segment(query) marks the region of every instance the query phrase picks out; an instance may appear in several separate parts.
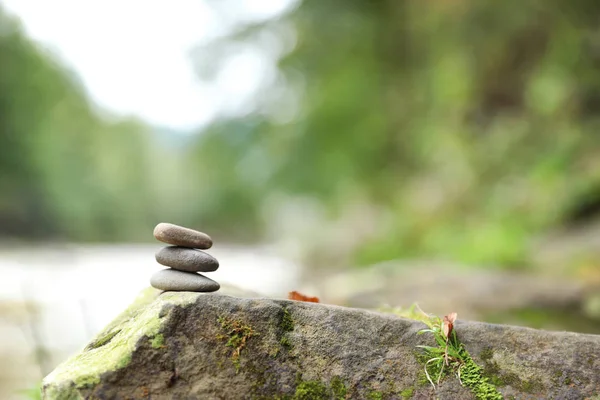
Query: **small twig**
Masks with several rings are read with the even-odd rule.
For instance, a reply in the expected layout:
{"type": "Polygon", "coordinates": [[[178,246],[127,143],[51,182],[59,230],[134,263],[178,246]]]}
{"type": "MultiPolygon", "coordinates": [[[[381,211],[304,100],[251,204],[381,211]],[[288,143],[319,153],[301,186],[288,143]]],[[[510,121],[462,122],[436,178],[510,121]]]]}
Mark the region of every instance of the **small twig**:
{"type": "Polygon", "coordinates": [[[442,362],[442,363],[438,377],[437,382],[438,386],[440,383],[440,381],[443,374],[444,366],[444,362],[442,362]]]}
{"type": "Polygon", "coordinates": [[[436,387],[434,383],[430,376],[427,369],[427,365],[433,361],[436,361],[440,359],[441,358],[433,358],[429,360],[426,363],[424,368],[426,376],[428,380],[431,384],[435,391],[436,387]]]}

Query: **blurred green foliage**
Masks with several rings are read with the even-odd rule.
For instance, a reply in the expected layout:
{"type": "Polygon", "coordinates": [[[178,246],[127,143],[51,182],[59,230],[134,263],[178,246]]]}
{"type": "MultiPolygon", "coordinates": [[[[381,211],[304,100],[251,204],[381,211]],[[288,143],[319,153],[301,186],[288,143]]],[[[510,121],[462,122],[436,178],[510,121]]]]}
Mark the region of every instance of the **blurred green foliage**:
{"type": "Polygon", "coordinates": [[[274,80],[260,91],[250,114],[222,118],[202,130],[185,149],[170,153],[160,150],[145,126],[133,120],[106,122],[90,105],[82,87],[52,57],[26,39],[15,22],[3,15],[0,27],[0,233],[21,236],[55,237],[76,240],[132,240],[161,219],[200,227],[230,238],[260,238],[278,215],[275,211],[287,199],[297,197],[316,199],[326,211],[314,230],[351,217],[356,202],[368,208],[369,229],[349,229],[345,234],[357,236],[359,245],[351,249],[353,262],[365,264],[398,257],[442,257],[465,262],[516,265],[524,262],[531,237],[569,219],[579,207],[600,204],[600,46],[600,3],[592,0],[547,0],[488,2],[473,0],[301,1],[279,19],[238,25],[230,35],[216,39],[204,54],[216,65],[223,61],[215,57],[244,47],[259,48],[274,40],[287,47],[274,80]]]}
{"type": "Polygon", "coordinates": [[[0,11],[0,234],[9,236],[80,240],[109,240],[130,238],[140,224],[146,217],[147,209],[138,206],[139,198],[144,199],[148,178],[145,172],[147,138],[142,125],[134,121],[107,122],[99,117],[97,112],[90,104],[83,88],[64,67],[54,61],[55,57],[33,43],[25,37],[18,23],[0,11]]]}
{"type": "Polygon", "coordinates": [[[348,233],[365,237],[355,252],[355,261],[364,264],[397,257],[434,256],[469,262],[515,265],[525,262],[527,247],[532,236],[567,219],[582,204],[600,201],[600,117],[600,30],[597,25],[600,3],[593,1],[482,2],[475,0],[433,1],[365,1],[328,2],[304,0],[281,20],[246,26],[216,43],[220,47],[258,46],[266,34],[278,37],[292,30],[296,45],[280,60],[280,77],[273,86],[261,93],[265,99],[250,116],[215,123],[198,141],[199,159],[211,154],[229,154],[229,164],[218,169],[229,178],[221,181],[222,207],[228,207],[230,192],[247,184],[252,194],[242,205],[251,216],[262,194],[276,192],[314,196],[328,206],[331,219],[343,218],[348,205],[358,198],[375,210],[375,231],[348,233]],[[290,104],[279,95],[282,84],[301,89],[295,117],[283,122],[272,117],[290,104]],[[254,169],[242,183],[238,170],[242,164],[254,169]],[[254,153],[261,163],[244,163],[254,153]]]}

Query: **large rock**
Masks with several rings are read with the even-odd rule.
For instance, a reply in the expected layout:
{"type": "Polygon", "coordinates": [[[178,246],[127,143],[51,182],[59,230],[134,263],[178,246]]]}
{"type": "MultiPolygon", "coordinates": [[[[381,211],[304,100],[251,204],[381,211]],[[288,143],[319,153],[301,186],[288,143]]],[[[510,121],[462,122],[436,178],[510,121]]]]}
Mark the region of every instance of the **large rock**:
{"type": "MultiPolygon", "coordinates": [[[[431,335],[416,335],[424,324],[389,314],[322,304],[260,298],[240,298],[222,294],[176,293],[147,291],[142,298],[121,315],[84,350],[56,368],[43,382],[43,394],[45,399],[287,399],[403,399],[467,399],[476,397],[453,376],[446,377],[435,391],[423,377],[423,365],[417,356],[417,344],[435,345],[431,335]]],[[[600,336],[539,331],[524,328],[458,321],[454,329],[476,363],[482,366],[489,379],[506,398],[529,399],[582,399],[600,395],[600,336]]]]}

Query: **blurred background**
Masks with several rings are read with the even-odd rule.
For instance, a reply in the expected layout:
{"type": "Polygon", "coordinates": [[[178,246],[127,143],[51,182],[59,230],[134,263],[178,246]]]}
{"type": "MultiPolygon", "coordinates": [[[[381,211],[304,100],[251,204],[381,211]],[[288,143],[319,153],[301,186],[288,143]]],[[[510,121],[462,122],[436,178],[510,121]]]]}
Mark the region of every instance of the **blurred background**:
{"type": "Polygon", "coordinates": [[[76,351],[135,298],[158,267],[153,254],[160,246],[151,236],[157,222],[170,222],[202,230],[213,237],[221,269],[210,277],[270,296],[284,298],[291,289],[318,296],[326,303],[389,310],[417,303],[426,311],[442,315],[455,310],[460,318],[600,334],[600,3],[593,0],[546,0],[487,2],[472,0],[374,1],[250,0],[185,0],[158,2],[0,0],[0,340],[0,399],[21,398],[68,355],[76,351]]]}

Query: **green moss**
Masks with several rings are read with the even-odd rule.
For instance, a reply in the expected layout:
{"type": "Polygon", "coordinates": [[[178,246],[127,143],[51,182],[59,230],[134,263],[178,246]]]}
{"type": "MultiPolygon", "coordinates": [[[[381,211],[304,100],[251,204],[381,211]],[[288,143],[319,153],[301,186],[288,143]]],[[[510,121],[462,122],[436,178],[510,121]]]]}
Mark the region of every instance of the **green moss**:
{"type": "Polygon", "coordinates": [[[103,333],[107,331],[106,330],[95,338],[91,343],[86,346],[85,350],[87,351],[101,347],[110,342],[121,330],[120,329],[116,329],[105,333],[103,333]]]}
{"type": "Polygon", "coordinates": [[[367,395],[367,399],[372,400],[382,400],[383,398],[383,393],[378,391],[372,390],[374,391],[370,391],[367,395]]]}
{"type": "Polygon", "coordinates": [[[490,382],[488,378],[483,375],[483,369],[474,362],[464,347],[461,346],[461,353],[463,364],[459,367],[460,377],[463,384],[464,385],[470,388],[475,395],[477,399],[484,400],[502,400],[503,396],[498,391],[494,385],[490,382]]]}
{"type": "Polygon", "coordinates": [[[344,383],[340,377],[336,376],[331,381],[331,389],[332,395],[335,400],[342,400],[346,399],[347,389],[344,383]]]}
{"type": "Polygon", "coordinates": [[[95,385],[100,382],[100,377],[98,376],[86,375],[82,375],[77,377],[74,380],[75,388],[78,389],[82,389],[94,386],[95,385]]]}
{"type": "Polygon", "coordinates": [[[517,388],[524,392],[529,393],[536,393],[542,390],[543,390],[543,385],[539,379],[533,379],[529,380],[521,380],[520,385],[517,386],[517,388]]]}
{"type": "Polygon", "coordinates": [[[183,304],[195,301],[198,295],[193,293],[165,293],[157,298],[159,292],[155,289],[148,289],[143,291],[132,305],[120,315],[101,333],[96,338],[86,350],[72,357],[60,365],[44,379],[45,393],[46,398],[82,398],[79,390],[89,388],[100,382],[100,376],[108,372],[124,368],[131,362],[132,357],[141,337],[154,338],[161,329],[163,319],[159,316],[164,306],[183,304]]]}
{"type": "Polygon", "coordinates": [[[304,381],[299,384],[296,388],[293,398],[295,400],[314,400],[329,399],[330,397],[328,388],[321,382],[317,381],[304,381]]]}
{"type": "Polygon", "coordinates": [[[482,361],[486,362],[492,360],[494,353],[493,349],[491,347],[487,347],[480,352],[479,357],[480,357],[482,361]]]}
{"type": "Polygon", "coordinates": [[[499,376],[497,375],[493,375],[489,376],[485,375],[485,371],[484,374],[491,384],[497,387],[499,387],[506,386],[503,379],[499,376]]]}
{"type": "Polygon", "coordinates": [[[500,375],[500,368],[497,362],[493,361],[493,352],[490,348],[489,350],[485,350],[480,353],[480,357],[484,362],[483,370],[483,374],[493,385],[498,386],[505,386],[505,382],[500,375]]]}
{"type": "Polygon", "coordinates": [[[291,400],[294,398],[290,395],[273,395],[271,396],[254,396],[250,398],[253,400],[291,400]]]}
{"type": "Polygon", "coordinates": [[[521,380],[518,375],[512,372],[509,372],[505,373],[500,376],[501,382],[501,386],[509,385],[510,386],[517,388],[521,387],[521,380]]]}
{"type": "Polygon", "coordinates": [[[280,347],[278,346],[274,346],[270,348],[268,354],[272,357],[276,359],[280,352],[280,347]]]}
{"type": "Polygon", "coordinates": [[[127,354],[117,363],[116,368],[117,369],[121,369],[127,366],[131,362],[132,358],[131,354],[127,354]]]}
{"type": "Polygon", "coordinates": [[[151,347],[155,349],[163,348],[164,346],[164,336],[163,334],[159,334],[155,336],[150,340],[151,347]]]}
{"type": "Polygon", "coordinates": [[[284,336],[283,336],[280,341],[280,344],[284,347],[291,348],[292,346],[292,345],[288,337],[284,336]]]}
{"type": "Polygon", "coordinates": [[[447,368],[441,369],[441,364],[434,363],[426,364],[430,358],[429,353],[426,352],[422,353],[415,353],[415,356],[418,361],[423,367],[419,371],[417,378],[417,386],[425,386],[430,385],[430,383],[425,372],[425,366],[427,365],[427,370],[430,376],[438,377],[441,371],[441,377],[440,381],[446,378],[450,373],[450,369],[447,368]]]}
{"type": "Polygon", "coordinates": [[[414,388],[409,388],[400,392],[400,396],[404,399],[411,399],[414,394],[414,388]]]}
{"type": "Polygon", "coordinates": [[[286,307],[284,308],[283,309],[283,314],[280,326],[284,333],[285,332],[290,332],[294,330],[295,326],[294,322],[288,309],[286,307]]]}
{"type": "Polygon", "coordinates": [[[294,394],[289,398],[295,400],[320,400],[324,399],[343,400],[347,399],[347,389],[345,384],[339,376],[334,376],[328,384],[317,380],[303,381],[300,373],[298,373],[296,377],[296,388],[294,394]]]}
{"type": "MultiPolygon", "coordinates": [[[[485,362],[483,369],[483,376],[493,385],[497,387],[510,386],[526,393],[534,393],[544,389],[541,380],[535,378],[525,379],[523,377],[531,376],[525,368],[520,368],[513,362],[499,351],[497,358],[505,367],[501,368],[498,361],[494,360],[494,352],[490,351],[489,353],[481,352],[480,356],[485,362]]],[[[559,380],[563,375],[563,371],[555,371],[552,377],[552,381],[556,384],[565,384],[559,380]]]]}
{"type": "Polygon", "coordinates": [[[233,357],[232,355],[232,362],[236,370],[236,373],[239,372],[239,371],[241,367],[240,357],[233,357]]]}
{"type": "Polygon", "coordinates": [[[555,379],[559,379],[563,376],[563,372],[561,371],[555,371],[553,375],[555,379]]]}
{"type": "MultiPolygon", "coordinates": [[[[295,326],[293,319],[287,307],[283,307],[282,311],[278,326],[279,330],[277,334],[279,338],[279,342],[282,347],[288,350],[292,350],[293,345],[290,339],[286,334],[294,330],[295,326]]],[[[280,347],[273,352],[275,357],[279,354],[280,347]]]]}
{"type": "Polygon", "coordinates": [[[240,359],[242,352],[246,347],[249,339],[257,334],[251,326],[246,324],[239,320],[228,318],[222,316],[218,318],[218,322],[225,334],[220,334],[217,338],[222,340],[226,340],[226,347],[232,348],[230,356],[233,363],[236,369],[236,373],[241,368],[240,359]]]}

